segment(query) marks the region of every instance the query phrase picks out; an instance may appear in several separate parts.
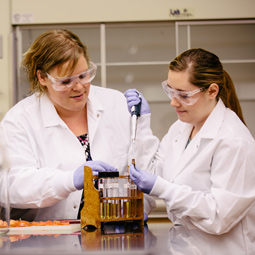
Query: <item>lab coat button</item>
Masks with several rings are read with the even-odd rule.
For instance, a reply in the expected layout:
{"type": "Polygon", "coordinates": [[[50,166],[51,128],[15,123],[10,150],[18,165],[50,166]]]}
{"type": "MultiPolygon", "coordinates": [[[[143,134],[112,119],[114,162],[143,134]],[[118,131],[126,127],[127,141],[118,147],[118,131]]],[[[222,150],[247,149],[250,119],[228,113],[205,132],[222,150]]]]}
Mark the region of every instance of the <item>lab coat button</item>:
{"type": "Polygon", "coordinates": [[[72,207],[75,209],[78,207],[75,205],[72,207]]]}
{"type": "Polygon", "coordinates": [[[100,115],[99,112],[98,114],[97,112],[97,119],[100,115]]]}

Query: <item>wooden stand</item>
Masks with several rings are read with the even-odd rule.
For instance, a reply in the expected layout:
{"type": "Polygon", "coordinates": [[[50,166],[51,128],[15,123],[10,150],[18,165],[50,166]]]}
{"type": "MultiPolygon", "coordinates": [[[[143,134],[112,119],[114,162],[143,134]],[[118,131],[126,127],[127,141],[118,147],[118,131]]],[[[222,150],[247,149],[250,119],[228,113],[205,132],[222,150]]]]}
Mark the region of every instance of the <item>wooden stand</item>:
{"type": "MultiPolygon", "coordinates": [[[[100,229],[102,223],[106,222],[110,222],[131,221],[136,222],[140,226],[144,226],[144,213],[143,194],[138,188],[136,197],[110,197],[104,198],[100,197],[99,191],[94,187],[93,179],[97,179],[97,177],[93,177],[92,169],[86,166],[84,168],[84,205],[81,211],[81,229],[85,229],[90,226],[100,229]],[[100,202],[103,202],[103,200],[124,200],[122,199],[136,200],[137,208],[135,217],[120,217],[116,218],[102,219],[100,213],[100,202]]],[[[124,178],[122,175],[120,178],[124,178]]]]}

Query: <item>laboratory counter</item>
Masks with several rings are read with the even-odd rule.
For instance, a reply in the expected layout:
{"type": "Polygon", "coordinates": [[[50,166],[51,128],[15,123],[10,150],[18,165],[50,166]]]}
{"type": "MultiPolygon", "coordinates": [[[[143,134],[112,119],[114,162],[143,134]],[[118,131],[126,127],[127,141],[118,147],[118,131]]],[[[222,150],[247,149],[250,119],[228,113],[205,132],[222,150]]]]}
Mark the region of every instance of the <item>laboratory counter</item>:
{"type": "Polygon", "coordinates": [[[252,254],[245,250],[245,247],[236,241],[228,239],[227,235],[221,235],[219,236],[207,234],[197,229],[188,229],[183,226],[175,226],[169,221],[155,222],[150,220],[143,226],[139,226],[132,222],[104,224],[101,229],[80,229],[80,224],[70,224],[70,226],[57,228],[51,227],[52,228],[43,227],[35,229],[13,229],[6,235],[0,235],[0,254],[17,254],[21,255],[38,254],[116,254],[155,254],[159,255],[164,254],[186,254],[190,255],[195,254],[216,254],[225,255],[229,254],[233,255],[252,254]]]}

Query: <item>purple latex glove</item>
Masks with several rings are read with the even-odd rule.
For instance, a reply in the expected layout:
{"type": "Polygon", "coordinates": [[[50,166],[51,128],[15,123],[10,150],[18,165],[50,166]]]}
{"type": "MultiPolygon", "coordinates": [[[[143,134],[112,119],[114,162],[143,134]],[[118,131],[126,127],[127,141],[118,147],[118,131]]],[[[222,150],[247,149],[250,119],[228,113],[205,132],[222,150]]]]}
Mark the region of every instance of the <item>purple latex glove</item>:
{"type": "Polygon", "coordinates": [[[87,162],[83,164],[78,168],[76,169],[74,173],[73,178],[74,185],[76,189],[80,190],[84,188],[84,166],[87,166],[91,168],[94,176],[98,175],[98,172],[101,171],[117,171],[117,169],[110,165],[102,161],[87,161],[87,162]]]}
{"type": "Polygon", "coordinates": [[[129,168],[129,172],[130,176],[133,181],[142,192],[149,194],[151,191],[156,181],[157,177],[156,175],[152,174],[134,167],[134,165],[130,165],[129,168]]]}
{"type": "Polygon", "coordinates": [[[146,223],[148,220],[148,216],[144,211],[144,222],[146,223]]]}
{"type": "Polygon", "coordinates": [[[141,106],[140,115],[142,115],[150,113],[150,108],[148,103],[141,93],[139,92],[135,89],[128,89],[124,94],[127,100],[128,108],[128,109],[131,114],[131,107],[135,105],[138,105],[140,102],[141,100],[141,106]],[[140,98],[139,96],[140,94],[140,98]]]}

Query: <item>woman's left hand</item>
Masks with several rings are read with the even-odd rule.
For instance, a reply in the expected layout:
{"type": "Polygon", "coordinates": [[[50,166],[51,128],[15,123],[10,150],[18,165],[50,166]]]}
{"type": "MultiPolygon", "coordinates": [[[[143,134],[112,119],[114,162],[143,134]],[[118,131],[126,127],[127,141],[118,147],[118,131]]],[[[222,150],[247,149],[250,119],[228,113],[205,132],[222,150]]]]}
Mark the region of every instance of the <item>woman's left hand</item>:
{"type": "Polygon", "coordinates": [[[135,165],[130,165],[129,168],[129,172],[130,176],[133,181],[141,191],[147,194],[149,194],[151,191],[156,181],[157,177],[156,175],[155,175],[139,169],[134,166],[135,165]]]}

